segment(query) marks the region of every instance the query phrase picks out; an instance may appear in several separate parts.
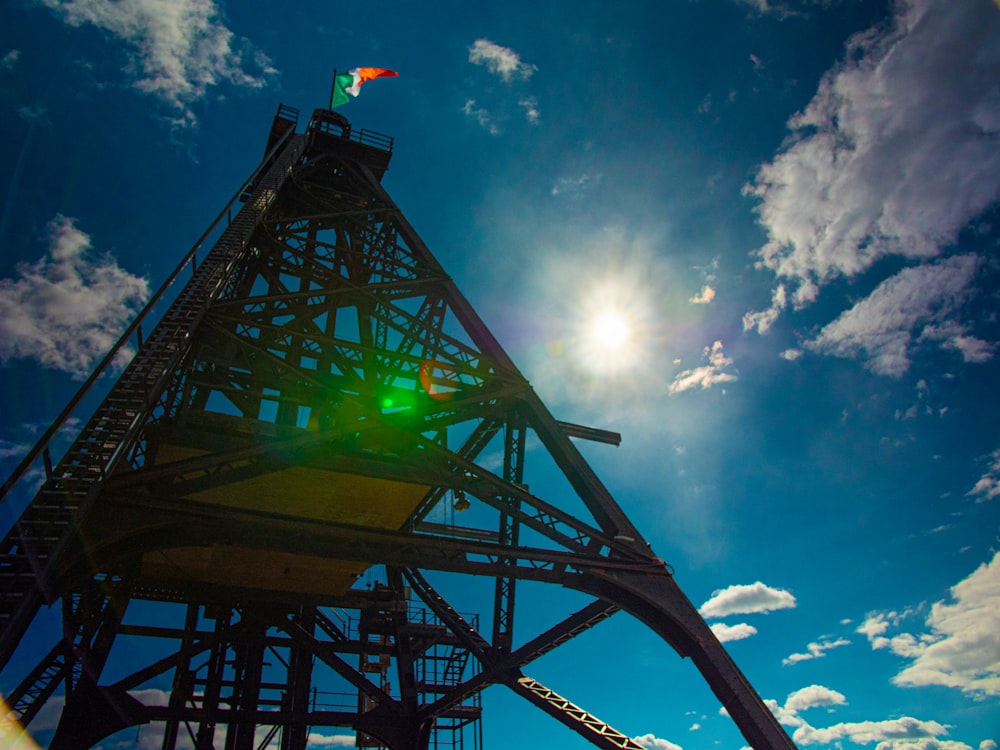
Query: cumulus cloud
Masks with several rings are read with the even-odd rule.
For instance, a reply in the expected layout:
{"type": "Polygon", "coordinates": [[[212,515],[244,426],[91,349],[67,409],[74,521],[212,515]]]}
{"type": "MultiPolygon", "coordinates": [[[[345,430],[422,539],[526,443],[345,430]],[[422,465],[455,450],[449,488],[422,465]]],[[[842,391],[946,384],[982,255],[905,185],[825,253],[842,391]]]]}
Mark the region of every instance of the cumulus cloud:
{"type": "Polygon", "coordinates": [[[819,729],[803,723],[795,732],[792,739],[799,745],[828,745],[846,740],[859,745],[878,743],[875,750],[901,750],[918,747],[928,750],[972,750],[969,746],[963,743],[938,739],[947,733],[947,727],[936,721],[924,721],[905,716],[890,720],[841,723],[819,729]]]}
{"type": "Polygon", "coordinates": [[[681,746],[661,738],[656,737],[652,734],[645,734],[647,735],[637,736],[632,738],[634,742],[649,750],[682,750],[681,746]]]}
{"type": "Polygon", "coordinates": [[[689,302],[693,304],[707,304],[713,301],[716,295],[716,292],[714,288],[708,285],[704,285],[699,293],[693,297],[689,299],[689,302]]]}
{"type": "Polygon", "coordinates": [[[128,50],[129,59],[125,71],[135,88],[158,97],[180,113],[174,122],[179,125],[193,125],[197,121],[189,106],[204,97],[210,88],[223,83],[254,89],[263,88],[277,73],[267,56],[252,47],[248,41],[237,36],[220,20],[220,11],[214,0],[178,0],[168,3],[143,0],[41,0],[70,26],[93,25],[124,43],[128,50]]]}
{"type": "Polygon", "coordinates": [[[741,640],[745,639],[757,634],[757,629],[750,625],[745,623],[740,623],[731,626],[724,623],[715,623],[709,626],[720,642],[727,642],[741,640]]]}
{"type": "Polygon", "coordinates": [[[506,83],[516,78],[526,80],[532,76],[537,69],[535,65],[524,63],[517,52],[511,49],[497,44],[487,39],[476,39],[469,51],[469,62],[479,65],[485,65],[490,72],[500,76],[506,83]]]}
{"type": "MultiPolygon", "coordinates": [[[[821,685],[814,684],[789,693],[784,704],[772,699],[763,700],[766,706],[782,725],[793,727],[808,726],[805,720],[800,716],[800,712],[813,708],[846,705],[847,701],[844,695],[836,691],[821,685]]],[[[719,714],[729,715],[723,707],[719,714]]]]}
{"type": "Polygon", "coordinates": [[[790,665],[805,661],[824,657],[827,651],[850,644],[849,640],[843,638],[839,638],[834,640],[828,640],[808,643],[806,652],[800,653],[792,653],[781,662],[785,665],[790,665]]]}
{"type": "Polygon", "coordinates": [[[975,497],[978,502],[984,502],[995,498],[1000,495],[1000,448],[992,453],[989,467],[985,474],[978,480],[971,490],[966,494],[971,497],[975,497]]]}
{"type": "Polygon", "coordinates": [[[854,275],[889,253],[915,258],[931,257],[956,239],[959,230],[997,199],[1000,188],[1000,155],[995,142],[1000,129],[1000,91],[996,84],[1000,59],[994,43],[1000,24],[995,8],[987,3],[965,3],[960,8],[945,0],[905,0],[897,2],[894,23],[860,32],[848,40],[845,60],[824,77],[812,102],[789,122],[794,136],[773,162],[762,166],[748,192],[762,200],[757,212],[771,237],[759,254],[764,265],[780,276],[800,281],[825,282],[838,275],[854,275]]]}
{"type": "Polygon", "coordinates": [[[966,344],[959,343],[960,339],[972,339],[965,328],[953,322],[941,328],[934,325],[943,323],[958,310],[968,296],[971,283],[979,264],[977,256],[966,254],[951,257],[940,262],[905,269],[881,283],[872,293],[823,328],[815,338],[804,343],[812,350],[844,357],[862,357],[872,372],[897,377],[908,371],[912,347],[917,341],[936,340],[961,352],[966,344]]]}
{"type": "Polygon", "coordinates": [[[675,377],[668,387],[668,394],[672,395],[698,387],[705,390],[718,383],[732,382],[737,380],[737,376],[725,370],[733,365],[733,360],[723,353],[723,346],[721,341],[717,341],[710,347],[706,347],[702,355],[708,359],[709,364],[680,372],[675,377]]]}
{"type": "MultiPolygon", "coordinates": [[[[925,263],[956,242],[960,232],[1000,197],[1000,85],[1000,55],[994,42],[1000,30],[1000,16],[991,2],[955,4],[944,0],[897,0],[891,20],[850,37],[843,60],[825,75],[811,103],[789,121],[791,135],[775,158],[762,166],[744,192],[758,199],[757,215],[769,238],[758,252],[759,265],[796,287],[790,296],[798,308],[815,301],[821,287],[837,277],[853,277],[870,269],[877,260],[890,255],[925,263]]],[[[872,354],[863,343],[840,348],[836,324],[818,348],[847,356],[868,356],[874,370],[897,373],[902,366],[914,319],[903,318],[899,334],[884,328],[872,354]]],[[[970,362],[993,356],[991,347],[962,331],[946,340],[970,362]]],[[[744,317],[744,327],[765,333],[784,308],[773,302],[770,308],[744,317]]],[[[934,308],[939,299],[911,301],[911,311],[934,308]]],[[[958,314],[955,307],[942,311],[942,317],[958,314]]],[[[897,281],[895,291],[916,276],[897,281]]]]}
{"type": "Polygon", "coordinates": [[[827,706],[846,705],[846,699],[844,695],[836,691],[821,685],[814,684],[788,694],[784,709],[797,712],[820,706],[827,706]]]}
{"type": "Polygon", "coordinates": [[[21,263],[16,268],[16,277],[0,279],[0,361],[6,362],[12,359],[33,359],[44,367],[64,371],[80,379],[89,374],[95,361],[107,353],[149,295],[147,280],[122,269],[112,256],[94,257],[90,237],[76,227],[74,219],[58,215],[47,227],[48,250],[41,259],[33,263],[21,263]]]}
{"type": "Polygon", "coordinates": [[[796,598],[788,591],[771,587],[758,581],[748,585],[732,585],[724,589],[714,591],[710,599],[701,605],[698,612],[705,618],[719,618],[734,614],[764,613],[796,607],[796,598]]]}
{"type": "Polygon", "coordinates": [[[951,599],[935,603],[926,619],[927,633],[917,636],[901,634],[908,637],[890,639],[889,645],[898,654],[912,659],[912,663],[892,679],[896,685],[911,687],[937,685],[955,688],[974,696],[1000,695],[1000,553],[996,553],[990,562],[982,564],[966,578],[950,589],[951,599]]]}

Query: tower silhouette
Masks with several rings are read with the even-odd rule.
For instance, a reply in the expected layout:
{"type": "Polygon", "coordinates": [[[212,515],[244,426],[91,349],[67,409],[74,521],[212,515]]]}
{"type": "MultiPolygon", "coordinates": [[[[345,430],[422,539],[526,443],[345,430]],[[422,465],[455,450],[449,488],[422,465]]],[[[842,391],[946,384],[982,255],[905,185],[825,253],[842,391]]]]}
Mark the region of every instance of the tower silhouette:
{"type": "Polygon", "coordinates": [[[674,580],[579,453],[570,438],[617,443],[617,434],[555,420],[380,184],[392,155],[393,139],[352,125],[333,111],[318,109],[300,134],[297,111],[282,104],[271,126],[265,158],[40,441],[2,487],[6,502],[22,505],[0,548],[0,666],[8,704],[3,735],[7,744],[49,703],[64,700],[51,749],[90,747],[118,731],[152,723],[163,733],[162,747],[303,750],[311,727],[351,727],[360,748],[480,748],[481,690],[500,683],[600,748],[640,748],[636,742],[524,673],[531,662],[619,611],[633,615],[693,662],[750,744],[758,750],[795,747],[674,580]],[[588,594],[589,605],[555,616],[551,628],[515,639],[516,588],[520,580],[554,584],[588,594]],[[135,341],[135,354],[57,464],[50,455],[61,429],[126,346],[135,341]],[[482,577],[490,588],[490,616],[459,613],[430,581],[441,574],[482,577]],[[565,486],[565,496],[541,498],[524,482],[529,440],[539,448],[530,452],[565,486]],[[192,276],[169,302],[178,278],[192,276]]]}

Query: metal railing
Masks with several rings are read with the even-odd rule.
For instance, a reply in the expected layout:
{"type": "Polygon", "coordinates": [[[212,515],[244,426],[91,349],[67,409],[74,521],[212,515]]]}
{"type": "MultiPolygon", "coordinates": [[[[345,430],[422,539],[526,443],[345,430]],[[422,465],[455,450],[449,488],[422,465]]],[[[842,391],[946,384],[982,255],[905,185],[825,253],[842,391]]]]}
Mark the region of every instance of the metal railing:
{"type": "Polygon", "coordinates": [[[191,266],[193,274],[198,268],[198,253],[219,230],[227,228],[233,220],[232,207],[245,198],[249,188],[269,169],[277,155],[285,148],[295,134],[293,127],[275,145],[249,177],[242,182],[231,198],[128,327],[44,433],[40,437],[0,487],[0,503],[4,502],[8,495],[30,471],[41,456],[46,478],[51,476],[54,463],[51,453],[51,446],[62,430],[101,377],[112,368],[119,353],[128,345],[130,340],[135,336],[137,349],[141,349],[143,342],[143,324],[155,324],[154,310],[187,267],[191,266]]]}

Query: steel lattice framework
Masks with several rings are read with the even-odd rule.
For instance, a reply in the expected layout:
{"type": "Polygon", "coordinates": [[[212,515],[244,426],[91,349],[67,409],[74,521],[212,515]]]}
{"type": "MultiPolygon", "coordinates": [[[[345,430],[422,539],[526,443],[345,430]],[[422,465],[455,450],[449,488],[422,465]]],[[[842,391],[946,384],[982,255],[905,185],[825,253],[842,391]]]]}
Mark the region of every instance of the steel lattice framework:
{"type": "MultiPolygon", "coordinates": [[[[359,747],[479,747],[480,691],[501,683],[600,748],[640,748],[634,741],[523,672],[531,662],[622,609],[635,616],[695,664],[753,748],[795,747],[711,631],[569,438],[616,442],[616,434],[555,420],[381,186],[393,147],[391,138],[361,130],[329,110],[316,110],[304,133],[296,133],[298,112],[282,105],[273,123],[264,160],[217,223],[212,248],[198,261],[210,229],[118,344],[137,339],[137,353],[60,461],[54,465],[49,449],[77,398],[2,488],[13,497],[39,462],[45,477],[0,547],[0,667],[8,666],[22,637],[39,633],[38,611],[61,609],[62,627],[48,653],[18,676],[5,670],[7,743],[51,700],[66,699],[51,749],[88,747],[129,726],[160,722],[164,746],[247,750],[277,742],[282,750],[305,749],[310,727],[353,727],[359,747]],[[592,602],[526,642],[513,637],[518,580],[558,584],[590,595],[592,602]],[[485,576],[495,580],[492,617],[484,630],[476,617],[456,611],[430,583],[424,571],[485,576]],[[536,496],[523,481],[528,439],[536,439],[575,502],[536,496]],[[145,338],[141,327],[185,267],[193,274],[145,338]],[[456,526],[454,511],[471,506],[474,525],[456,526]],[[138,641],[155,644],[115,658],[116,648],[138,641]],[[373,565],[385,573],[368,588],[360,583],[373,565]],[[185,613],[169,623],[157,607],[185,613]]],[[[113,351],[83,388],[89,389],[112,359],[113,351]]]]}

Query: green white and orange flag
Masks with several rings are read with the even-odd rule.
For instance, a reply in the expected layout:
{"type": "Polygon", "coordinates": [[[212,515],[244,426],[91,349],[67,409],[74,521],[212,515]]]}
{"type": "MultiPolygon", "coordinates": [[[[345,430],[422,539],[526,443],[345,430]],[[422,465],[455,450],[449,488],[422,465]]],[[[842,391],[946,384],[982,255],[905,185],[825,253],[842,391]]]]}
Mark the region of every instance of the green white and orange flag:
{"type": "Polygon", "coordinates": [[[342,74],[335,74],[331,96],[331,109],[349,101],[353,97],[358,96],[362,83],[378,78],[399,76],[397,72],[388,69],[369,67],[361,67],[342,74]]]}

